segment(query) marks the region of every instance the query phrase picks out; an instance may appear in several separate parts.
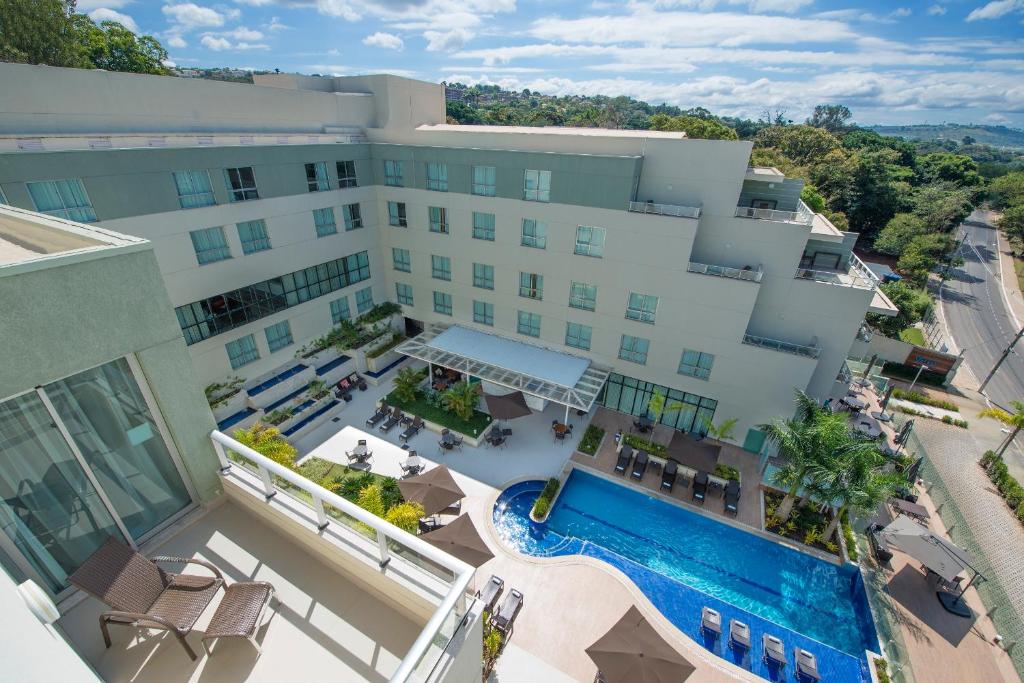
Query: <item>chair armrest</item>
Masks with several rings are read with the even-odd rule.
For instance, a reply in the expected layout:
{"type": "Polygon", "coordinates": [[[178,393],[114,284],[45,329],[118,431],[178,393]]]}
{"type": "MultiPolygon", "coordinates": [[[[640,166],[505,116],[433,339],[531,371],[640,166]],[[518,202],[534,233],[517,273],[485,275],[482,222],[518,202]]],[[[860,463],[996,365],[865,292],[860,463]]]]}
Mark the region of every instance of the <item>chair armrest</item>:
{"type": "Polygon", "coordinates": [[[142,613],[138,613],[121,611],[108,611],[101,613],[100,617],[101,621],[118,621],[129,622],[144,621],[158,624],[170,631],[178,631],[178,628],[169,620],[159,616],[142,613]]]}
{"type": "Polygon", "coordinates": [[[204,560],[194,558],[190,558],[167,556],[155,556],[150,559],[154,562],[166,562],[177,563],[194,564],[202,566],[208,569],[219,579],[225,581],[222,573],[212,564],[204,560]]]}

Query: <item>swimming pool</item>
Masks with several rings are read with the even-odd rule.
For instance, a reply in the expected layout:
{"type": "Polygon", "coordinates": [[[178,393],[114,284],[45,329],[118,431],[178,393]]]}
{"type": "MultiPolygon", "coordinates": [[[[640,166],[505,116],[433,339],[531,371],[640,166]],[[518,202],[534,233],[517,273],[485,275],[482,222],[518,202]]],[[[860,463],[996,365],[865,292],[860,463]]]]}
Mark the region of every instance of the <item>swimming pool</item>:
{"type": "Polygon", "coordinates": [[[877,639],[860,575],[856,568],[838,566],[644,494],[617,483],[576,469],[570,475],[546,524],[535,524],[529,520],[529,511],[544,482],[524,482],[508,488],[500,495],[492,517],[502,540],[516,551],[535,556],[584,555],[600,559],[622,570],[669,620],[693,639],[714,652],[769,680],[791,679],[794,671],[793,647],[800,647],[816,654],[824,681],[851,683],[870,682],[864,650],[877,650],[877,639]],[[724,625],[732,617],[749,624],[754,644],[753,653],[735,653],[720,642],[705,638],[699,628],[701,608],[706,605],[722,613],[724,625]],[[761,660],[760,636],[766,632],[783,638],[790,663],[784,672],[769,671],[761,660]]]}

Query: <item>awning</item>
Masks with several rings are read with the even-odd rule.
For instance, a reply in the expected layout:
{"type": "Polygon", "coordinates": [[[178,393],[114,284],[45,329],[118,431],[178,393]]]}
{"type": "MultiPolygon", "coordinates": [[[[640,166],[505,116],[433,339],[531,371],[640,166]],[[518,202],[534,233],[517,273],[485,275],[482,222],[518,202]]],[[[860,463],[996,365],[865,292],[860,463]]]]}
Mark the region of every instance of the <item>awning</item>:
{"type": "Polygon", "coordinates": [[[399,345],[395,351],[419,360],[452,369],[504,387],[581,410],[590,410],[612,369],[596,365],[588,359],[491,334],[458,326],[448,326],[435,323],[420,335],[399,345]]]}
{"type": "Polygon", "coordinates": [[[526,402],[524,397],[521,391],[516,391],[508,394],[500,395],[485,394],[485,399],[489,413],[493,419],[500,420],[509,420],[529,415],[532,413],[526,402]]]}

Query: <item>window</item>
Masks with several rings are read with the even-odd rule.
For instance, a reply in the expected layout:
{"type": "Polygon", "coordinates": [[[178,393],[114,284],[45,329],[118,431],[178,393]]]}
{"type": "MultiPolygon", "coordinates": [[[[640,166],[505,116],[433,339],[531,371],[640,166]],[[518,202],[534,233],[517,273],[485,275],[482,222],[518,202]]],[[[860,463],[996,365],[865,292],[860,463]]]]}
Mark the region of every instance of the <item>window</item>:
{"type": "Polygon", "coordinates": [[[452,298],[451,294],[435,291],[433,292],[434,306],[434,312],[442,314],[452,316],[452,298]]]}
{"type": "Polygon", "coordinates": [[[348,297],[346,296],[330,302],[330,311],[333,325],[338,325],[344,320],[351,320],[351,315],[348,297]]]}
{"type": "Polygon", "coordinates": [[[628,335],[622,335],[618,357],[621,359],[640,364],[646,364],[649,347],[649,340],[628,335]]]}
{"type": "Polygon", "coordinates": [[[244,254],[250,254],[265,250],[269,250],[271,246],[266,227],[265,221],[261,219],[259,220],[243,222],[237,224],[237,229],[242,248],[244,254]]]}
{"type": "Polygon", "coordinates": [[[483,196],[495,196],[496,192],[496,168],[492,166],[472,166],[473,175],[472,190],[472,194],[483,196]]]}
{"type": "Polygon", "coordinates": [[[0,204],[8,204],[8,202],[3,192],[2,188],[0,188],[0,204]]]}
{"type": "Polygon", "coordinates": [[[520,277],[520,282],[519,295],[523,297],[539,300],[543,299],[543,275],[521,272],[520,277]]]}
{"type": "Polygon", "coordinates": [[[473,212],[473,238],[491,241],[495,240],[495,215],[491,213],[487,213],[473,212]]]}
{"type": "Polygon", "coordinates": [[[406,206],[404,202],[387,201],[388,208],[389,224],[398,227],[408,227],[406,212],[406,206]]]}
{"type": "Polygon", "coordinates": [[[356,170],[354,161],[340,161],[336,162],[336,167],[338,178],[338,187],[342,189],[357,187],[357,181],[356,170]]]}
{"type": "Polygon", "coordinates": [[[442,163],[428,162],[426,165],[426,187],[429,190],[442,191],[448,191],[448,182],[447,165],[442,163]]]}
{"type": "Polygon", "coordinates": [[[313,215],[316,232],[317,237],[325,237],[337,233],[336,222],[334,212],[332,207],[327,207],[313,210],[313,215]]]}
{"type": "Polygon", "coordinates": [[[494,266],[485,264],[473,263],[473,286],[480,288],[494,290],[494,266]]]}
{"type": "Polygon", "coordinates": [[[228,343],[225,346],[232,369],[237,369],[260,358],[259,352],[256,346],[254,335],[250,334],[228,343]]]}
{"type": "Polygon", "coordinates": [[[309,192],[325,191],[330,189],[326,162],[305,163],[305,170],[308,189],[309,192]]]}
{"type": "Polygon", "coordinates": [[[717,405],[717,401],[704,397],[613,373],[608,378],[597,402],[606,407],[635,416],[647,415],[649,401],[655,392],[663,393],[669,401],[682,403],[681,410],[667,411],[662,415],[660,422],[680,431],[706,434],[708,425],[712,423],[717,405]]]}
{"type": "Polygon", "coordinates": [[[569,306],[575,308],[590,311],[594,311],[596,307],[597,286],[575,281],[571,283],[570,289],[569,306]]]}
{"type": "Polygon", "coordinates": [[[272,353],[273,352],[292,344],[293,340],[289,321],[286,320],[265,328],[265,332],[269,349],[272,353]]]}
{"type": "Polygon", "coordinates": [[[397,303],[411,306],[414,305],[412,286],[404,283],[396,283],[397,303]]]}
{"type": "Polygon", "coordinates": [[[526,169],[524,175],[524,199],[530,201],[550,202],[550,194],[551,172],[546,170],[536,170],[526,169]]]}
{"type": "Polygon", "coordinates": [[[658,299],[656,296],[630,293],[625,317],[629,319],[647,323],[654,323],[658,299]]]}
{"type": "Polygon", "coordinates": [[[343,218],[345,226],[345,230],[349,231],[362,228],[363,224],[361,216],[360,205],[356,203],[354,204],[347,204],[342,207],[343,218]]]}
{"type": "Polygon", "coordinates": [[[449,281],[451,280],[451,261],[450,257],[435,255],[431,255],[432,267],[432,278],[449,281]]]}
{"type": "Polygon", "coordinates": [[[682,354],[678,370],[679,374],[686,375],[705,380],[709,379],[714,360],[714,355],[689,349],[685,349],[682,354]]]}
{"type": "Polygon", "coordinates": [[[575,254],[600,258],[603,257],[603,253],[605,238],[605,229],[600,227],[578,226],[576,236],[576,241],[574,251],[575,254]]]}
{"type": "Polygon", "coordinates": [[[404,187],[403,162],[395,160],[384,160],[385,185],[395,187],[404,187]]]}
{"type": "Polygon", "coordinates": [[[86,193],[83,183],[80,179],[61,180],[25,183],[37,211],[49,215],[80,222],[92,222],[97,220],[96,214],[86,193]]]}
{"type": "Polygon", "coordinates": [[[540,333],[541,315],[523,311],[518,311],[518,318],[517,331],[521,334],[534,337],[539,337],[540,333]]]}
{"type": "Polygon", "coordinates": [[[209,297],[177,307],[175,311],[187,345],[189,345],[245,325],[313,299],[369,279],[371,275],[368,252],[363,251],[209,297]]]}
{"type": "Polygon", "coordinates": [[[447,212],[446,208],[434,207],[429,207],[429,215],[430,231],[436,233],[449,234],[449,226],[447,212]]]}
{"type": "Polygon", "coordinates": [[[565,341],[565,345],[585,350],[590,350],[591,346],[592,332],[592,327],[575,323],[567,323],[565,341]]]}
{"type": "Polygon", "coordinates": [[[223,228],[219,226],[201,230],[191,231],[190,234],[199,266],[231,258],[231,253],[225,239],[223,228]]]}
{"type": "Polygon", "coordinates": [[[235,202],[258,199],[259,197],[253,170],[252,167],[225,168],[225,175],[228,188],[228,192],[230,201],[235,202]]]}
{"type": "Polygon", "coordinates": [[[362,314],[372,309],[374,305],[371,286],[366,288],[356,291],[355,294],[357,314],[362,314]]]}
{"type": "Polygon", "coordinates": [[[522,229],[521,244],[524,246],[542,249],[546,248],[548,226],[545,222],[529,219],[523,219],[522,224],[522,229]]]}
{"type": "Polygon", "coordinates": [[[173,172],[173,178],[175,183],[180,206],[184,209],[215,205],[216,204],[208,171],[204,170],[186,170],[173,172]]]}
{"type": "Polygon", "coordinates": [[[409,250],[400,248],[392,248],[393,264],[393,268],[398,271],[405,272],[411,272],[411,258],[409,250]]]}
{"type": "Polygon", "coordinates": [[[481,301],[474,300],[473,305],[473,319],[476,323],[493,326],[494,322],[494,309],[493,304],[481,301]]]}

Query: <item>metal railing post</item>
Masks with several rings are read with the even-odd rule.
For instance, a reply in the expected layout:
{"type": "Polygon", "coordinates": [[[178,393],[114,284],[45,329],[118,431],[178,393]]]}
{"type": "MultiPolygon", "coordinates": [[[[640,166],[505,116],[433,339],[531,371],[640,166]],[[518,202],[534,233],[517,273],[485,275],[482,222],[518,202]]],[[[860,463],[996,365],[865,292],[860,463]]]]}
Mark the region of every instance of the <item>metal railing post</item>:
{"type": "Polygon", "coordinates": [[[379,565],[382,568],[386,566],[390,561],[390,552],[387,545],[387,537],[383,531],[378,529],[377,532],[377,540],[380,558],[379,565]]]}
{"type": "Polygon", "coordinates": [[[272,479],[270,471],[262,465],[257,464],[258,471],[264,486],[264,493],[267,500],[273,498],[277,492],[272,479]]]}
{"type": "Polygon", "coordinates": [[[223,474],[229,471],[231,467],[231,464],[227,457],[226,452],[222,444],[216,441],[211,440],[220,463],[220,473],[223,474]]]}
{"type": "Polygon", "coordinates": [[[323,500],[319,496],[313,495],[312,498],[314,511],[316,512],[318,523],[318,531],[323,531],[329,524],[329,520],[325,509],[323,500]]]}

